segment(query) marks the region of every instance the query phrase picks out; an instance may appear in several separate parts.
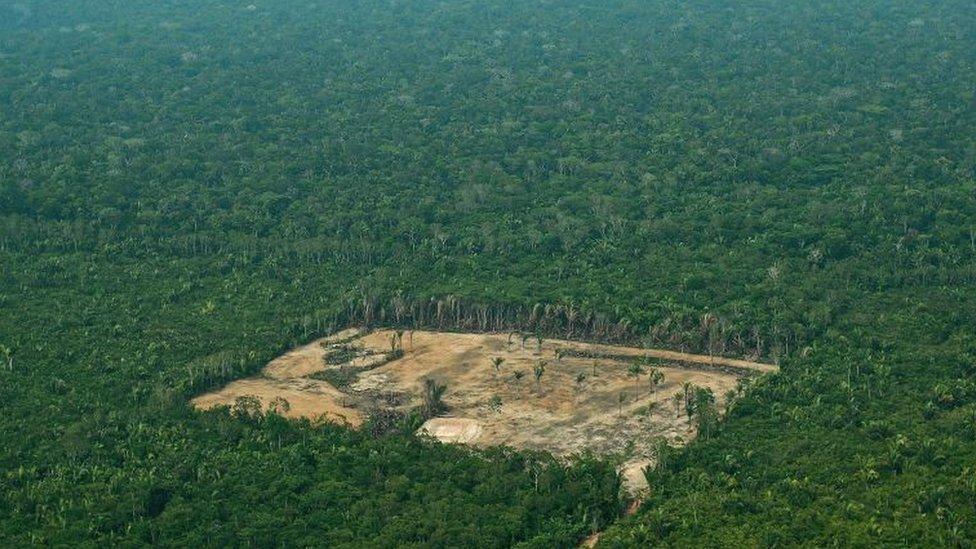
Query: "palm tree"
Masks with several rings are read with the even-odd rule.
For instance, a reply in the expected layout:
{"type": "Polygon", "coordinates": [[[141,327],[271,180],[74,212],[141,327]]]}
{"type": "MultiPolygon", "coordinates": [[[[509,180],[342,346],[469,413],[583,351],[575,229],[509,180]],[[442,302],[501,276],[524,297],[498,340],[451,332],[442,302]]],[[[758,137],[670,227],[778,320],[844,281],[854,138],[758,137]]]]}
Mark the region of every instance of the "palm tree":
{"type": "Polygon", "coordinates": [[[443,395],[446,390],[446,385],[439,384],[434,380],[430,378],[425,378],[423,389],[423,403],[422,414],[425,419],[429,419],[439,414],[444,411],[445,406],[442,400],[443,395]]]}
{"type": "Polygon", "coordinates": [[[618,416],[622,416],[622,406],[623,404],[626,400],[626,393],[622,390],[618,395],[618,416]]]}
{"type": "Polygon", "coordinates": [[[692,404],[689,408],[689,419],[694,415],[697,420],[696,425],[698,430],[698,434],[704,438],[708,437],[717,419],[717,415],[714,395],[711,389],[702,387],[694,387],[693,400],[692,404]]]}
{"type": "Polygon", "coordinates": [[[664,376],[662,372],[656,368],[649,368],[649,380],[650,386],[652,393],[652,398],[656,397],[656,387],[664,381],[664,376]]]}
{"type": "Polygon", "coordinates": [[[513,377],[515,384],[516,382],[517,389],[517,393],[520,393],[520,383],[521,379],[525,376],[524,372],[520,370],[517,370],[513,372],[513,377]]]}
{"type": "Polygon", "coordinates": [[[643,373],[643,369],[640,364],[635,362],[630,365],[627,372],[629,376],[635,378],[635,399],[639,398],[639,376],[643,373]]]}
{"type": "Polygon", "coordinates": [[[597,376],[597,370],[598,366],[602,367],[599,362],[595,361],[594,361],[592,365],[593,369],[592,375],[595,377],[597,376]]]}
{"type": "Polygon", "coordinates": [[[554,352],[555,357],[557,362],[560,362],[563,357],[565,356],[566,352],[566,350],[562,348],[557,348],[554,352]]]}
{"type": "Polygon", "coordinates": [[[539,361],[536,365],[533,370],[535,379],[537,386],[537,390],[541,392],[541,378],[545,372],[545,361],[539,361]]]}
{"type": "Polygon", "coordinates": [[[710,360],[714,365],[714,342],[716,335],[716,328],[718,324],[718,318],[712,313],[710,312],[703,315],[700,320],[700,326],[702,333],[703,339],[705,339],[708,350],[710,360]]]}
{"type": "Polygon", "coordinates": [[[676,414],[678,414],[680,410],[681,403],[684,395],[680,390],[672,395],[672,400],[674,405],[676,414]]]}
{"type": "Polygon", "coordinates": [[[500,373],[500,368],[501,364],[506,360],[501,357],[494,357],[491,359],[491,363],[494,368],[496,376],[500,373]]]}

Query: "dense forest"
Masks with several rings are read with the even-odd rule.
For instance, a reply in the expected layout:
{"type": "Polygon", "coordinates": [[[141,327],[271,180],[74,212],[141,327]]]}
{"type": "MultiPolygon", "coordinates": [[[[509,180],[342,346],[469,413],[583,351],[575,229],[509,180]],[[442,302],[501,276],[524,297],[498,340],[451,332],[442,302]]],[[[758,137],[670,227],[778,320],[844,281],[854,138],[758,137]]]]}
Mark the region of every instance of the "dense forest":
{"type": "Polygon", "coordinates": [[[599,541],[606,545],[972,545],[976,537],[976,10],[965,0],[831,0],[333,1],[24,0],[0,5],[0,468],[0,545],[483,546],[569,546],[610,525],[599,541]],[[781,372],[755,382],[708,436],[663,454],[648,475],[651,493],[634,516],[615,520],[624,507],[613,465],[588,455],[566,464],[544,454],[467,449],[415,439],[410,425],[382,434],[231,411],[193,412],[186,401],[197,392],[255,372],[281,351],[351,323],[416,324],[444,329],[525,330],[585,339],[614,340],[777,362],[781,372]]]}

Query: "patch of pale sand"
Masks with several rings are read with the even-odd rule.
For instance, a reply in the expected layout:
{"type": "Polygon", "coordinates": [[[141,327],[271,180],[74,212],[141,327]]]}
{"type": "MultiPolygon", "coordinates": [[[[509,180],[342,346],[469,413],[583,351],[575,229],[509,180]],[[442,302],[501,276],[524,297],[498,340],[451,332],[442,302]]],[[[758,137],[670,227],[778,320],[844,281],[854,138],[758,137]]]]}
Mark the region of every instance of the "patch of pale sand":
{"type": "Polygon", "coordinates": [[[273,400],[280,397],[288,401],[289,409],[281,414],[287,417],[329,421],[348,424],[355,427],[361,426],[364,419],[362,413],[355,409],[347,407],[343,403],[350,398],[324,381],[308,379],[283,380],[262,378],[249,378],[232,382],[220,390],[202,395],[191,400],[191,404],[200,409],[209,409],[221,406],[233,406],[238,397],[251,396],[258,398],[266,411],[273,400]]]}
{"type": "Polygon", "coordinates": [[[433,418],[425,422],[417,432],[417,434],[431,436],[445,443],[453,443],[470,444],[476,441],[482,432],[482,428],[479,420],[468,418],[456,418],[440,417],[438,418],[433,418]]]}

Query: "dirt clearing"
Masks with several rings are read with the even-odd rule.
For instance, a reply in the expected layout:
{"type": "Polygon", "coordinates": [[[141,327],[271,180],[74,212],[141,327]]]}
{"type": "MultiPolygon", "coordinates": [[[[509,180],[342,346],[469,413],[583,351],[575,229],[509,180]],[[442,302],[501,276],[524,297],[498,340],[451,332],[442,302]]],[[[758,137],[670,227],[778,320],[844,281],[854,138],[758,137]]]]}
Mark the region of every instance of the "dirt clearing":
{"type": "Polygon", "coordinates": [[[447,387],[442,397],[448,412],[430,420],[417,432],[447,442],[480,446],[507,445],[515,448],[545,450],[561,458],[588,451],[619,459],[626,487],[633,493],[645,485],[642,469],[653,462],[653,441],[661,436],[671,445],[683,445],[696,434],[683,403],[689,387],[707,388],[714,395],[716,408],[723,410],[726,395],[745,376],[776,371],[776,366],[746,361],[658,350],[530,338],[514,334],[467,334],[419,331],[396,332],[381,329],[367,333],[348,330],[297,348],[270,362],[259,377],[234,382],[219,390],[193,399],[193,405],[202,408],[234,404],[238,397],[255,396],[267,410],[278,396],[288,402],[286,415],[361,425],[368,415],[384,408],[405,411],[423,404],[423,382],[429,378],[447,387]],[[660,372],[655,384],[653,372],[660,372]]]}

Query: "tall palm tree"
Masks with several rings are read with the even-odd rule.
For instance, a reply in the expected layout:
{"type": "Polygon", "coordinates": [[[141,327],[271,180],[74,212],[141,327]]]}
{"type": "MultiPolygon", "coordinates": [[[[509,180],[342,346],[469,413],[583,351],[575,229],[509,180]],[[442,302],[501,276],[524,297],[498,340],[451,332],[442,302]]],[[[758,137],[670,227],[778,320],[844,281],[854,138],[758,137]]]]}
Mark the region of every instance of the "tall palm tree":
{"type": "Polygon", "coordinates": [[[430,378],[425,378],[423,388],[423,404],[422,413],[425,419],[431,418],[439,414],[444,411],[445,406],[442,400],[443,395],[446,390],[446,385],[439,384],[434,380],[430,378]]]}
{"type": "Polygon", "coordinates": [[[656,387],[664,381],[664,376],[662,372],[656,368],[649,368],[649,380],[650,386],[652,393],[652,398],[656,397],[656,387]]]}
{"type": "Polygon", "coordinates": [[[541,392],[541,379],[545,371],[545,361],[539,361],[535,366],[533,371],[537,387],[537,390],[541,392]]]}
{"type": "Polygon", "coordinates": [[[714,363],[714,342],[716,335],[716,327],[718,324],[718,319],[713,313],[709,312],[703,315],[700,320],[700,325],[702,336],[705,340],[711,362],[714,363]]]}
{"type": "Polygon", "coordinates": [[[630,365],[627,372],[629,376],[634,378],[635,382],[635,399],[639,398],[639,380],[640,376],[643,372],[643,369],[640,364],[635,362],[630,365]]]}
{"type": "Polygon", "coordinates": [[[671,398],[675,408],[676,415],[678,415],[680,410],[681,403],[683,399],[683,392],[679,391],[673,394],[671,398]]]}
{"type": "Polygon", "coordinates": [[[583,389],[583,384],[586,379],[586,374],[580,371],[575,378],[575,384],[576,382],[575,391],[577,400],[583,389]]]}

